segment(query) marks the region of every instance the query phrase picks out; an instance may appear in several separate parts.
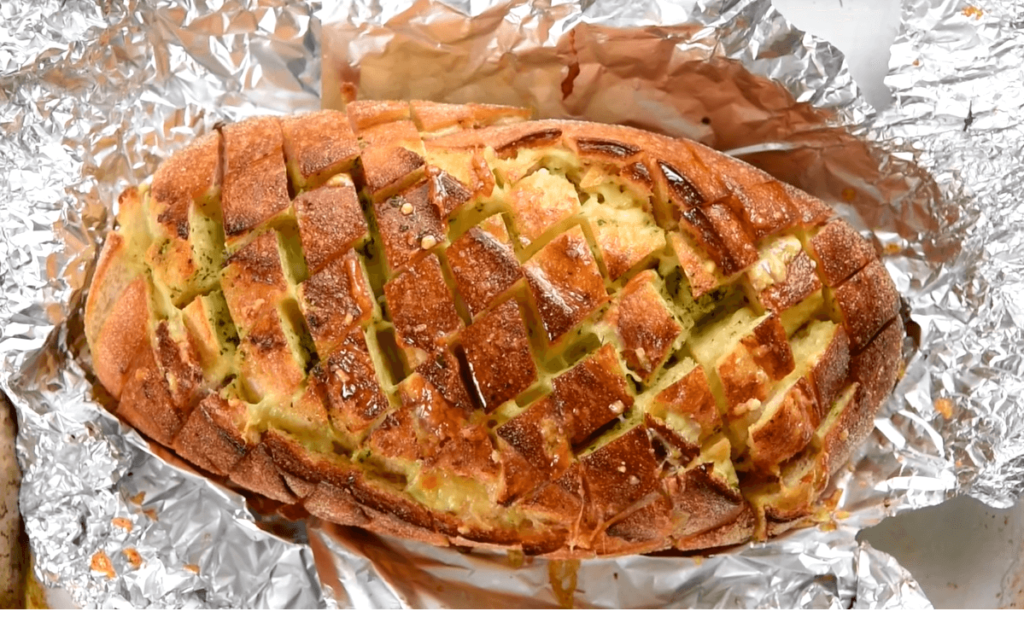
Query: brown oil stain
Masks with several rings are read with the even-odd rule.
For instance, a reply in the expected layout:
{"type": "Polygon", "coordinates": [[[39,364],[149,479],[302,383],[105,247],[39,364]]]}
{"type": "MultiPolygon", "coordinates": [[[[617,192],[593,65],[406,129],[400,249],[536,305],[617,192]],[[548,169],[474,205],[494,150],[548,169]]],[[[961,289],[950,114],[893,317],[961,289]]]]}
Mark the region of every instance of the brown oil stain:
{"type": "Polygon", "coordinates": [[[116,574],[109,558],[104,551],[100,551],[93,555],[90,562],[90,566],[92,570],[106,575],[108,579],[114,578],[116,574]]]}
{"type": "Polygon", "coordinates": [[[843,494],[843,489],[836,489],[823,503],[824,507],[831,511],[835,510],[843,494]]]}
{"type": "Polygon", "coordinates": [[[549,581],[556,599],[560,608],[570,609],[574,607],[574,597],[578,580],[579,560],[569,559],[571,560],[548,560],[548,567],[549,581]]]}
{"type": "Polygon", "coordinates": [[[200,570],[199,566],[195,564],[185,564],[182,568],[194,574],[199,574],[200,570]]]}
{"type": "Polygon", "coordinates": [[[517,569],[522,567],[524,563],[524,555],[523,551],[514,549],[507,552],[507,559],[509,566],[517,569]]]}
{"type": "Polygon", "coordinates": [[[144,560],[136,549],[130,547],[122,550],[123,553],[131,566],[137,569],[141,566],[144,560]]]}
{"type": "Polygon", "coordinates": [[[580,75],[580,67],[575,42],[575,30],[569,32],[569,44],[572,60],[567,66],[568,71],[566,76],[561,83],[562,100],[566,100],[573,92],[575,79],[580,75]]]}
{"type": "Polygon", "coordinates": [[[127,518],[121,517],[116,517],[112,519],[112,524],[115,526],[125,530],[125,531],[130,532],[133,528],[133,524],[131,520],[127,518]]]}
{"type": "Polygon", "coordinates": [[[145,490],[132,497],[128,500],[133,504],[141,506],[144,500],[146,495],[145,490]]]}
{"type": "Polygon", "coordinates": [[[947,398],[939,398],[934,401],[935,411],[947,420],[951,420],[955,409],[953,402],[947,398]]]}

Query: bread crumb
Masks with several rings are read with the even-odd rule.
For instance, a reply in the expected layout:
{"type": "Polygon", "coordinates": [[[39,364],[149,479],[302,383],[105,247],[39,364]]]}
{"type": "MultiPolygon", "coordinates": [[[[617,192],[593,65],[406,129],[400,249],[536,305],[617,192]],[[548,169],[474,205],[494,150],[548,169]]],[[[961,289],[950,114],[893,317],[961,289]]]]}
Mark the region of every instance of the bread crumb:
{"type": "Polygon", "coordinates": [[[116,517],[112,519],[112,524],[117,527],[121,528],[129,532],[133,529],[133,524],[131,520],[127,518],[121,517],[116,517]]]}
{"type": "Polygon", "coordinates": [[[951,420],[954,412],[954,406],[952,400],[946,398],[935,399],[934,404],[936,412],[942,416],[947,420],[951,420]]]}
{"type": "Polygon", "coordinates": [[[131,566],[135,568],[139,568],[142,564],[143,560],[141,556],[135,548],[127,548],[122,551],[131,566]]]}
{"type": "Polygon", "coordinates": [[[102,550],[92,556],[90,566],[93,571],[106,575],[108,579],[114,578],[116,574],[109,558],[102,550]]]}
{"type": "Polygon", "coordinates": [[[984,14],[983,9],[972,5],[969,5],[962,10],[962,14],[967,17],[972,17],[977,20],[981,18],[984,14]]]}

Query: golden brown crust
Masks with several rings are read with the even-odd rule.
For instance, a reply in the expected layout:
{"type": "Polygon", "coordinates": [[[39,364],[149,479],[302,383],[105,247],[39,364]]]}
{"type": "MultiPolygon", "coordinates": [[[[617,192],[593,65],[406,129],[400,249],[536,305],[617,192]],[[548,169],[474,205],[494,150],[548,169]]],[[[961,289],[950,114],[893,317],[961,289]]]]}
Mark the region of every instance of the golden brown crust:
{"type": "Polygon", "coordinates": [[[618,335],[621,343],[622,353],[627,365],[642,381],[647,382],[659,369],[674,349],[682,329],[666,306],[654,283],[656,276],[652,270],[645,270],[636,275],[626,284],[618,298],[612,303],[605,318],[618,335]]]}
{"type": "Polygon", "coordinates": [[[431,247],[443,241],[446,235],[446,227],[437,210],[429,201],[430,185],[424,180],[394,196],[374,203],[375,218],[389,268],[394,273],[403,268],[411,261],[422,255],[431,247]]]}
{"type": "Polygon", "coordinates": [[[336,427],[343,427],[353,433],[360,433],[389,408],[389,402],[376,375],[363,332],[358,328],[350,328],[345,338],[334,352],[314,367],[310,374],[310,385],[323,398],[332,422],[336,427]]]}
{"type": "Polygon", "coordinates": [[[851,357],[849,368],[850,377],[855,382],[860,383],[868,412],[873,415],[892,390],[897,380],[902,359],[902,347],[904,336],[904,327],[900,319],[896,318],[888,324],[861,350],[851,357]]]}
{"type": "Polygon", "coordinates": [[[480,313],[522,277],[522,269],[514,251],[503,221],[499,215],[495,215],[482,225],[473,227],[455,241],[445,252],[460,295],[473,315],[480,313]]]}
{"type": "Polygon", "coordinates": [[[256,320],[242,337],[238,349],[238,367],[240,380],[249,396],[258,401],[268,397],[274,400],[285,400],[299,388],[305,376],[304,371],[296,350],[285,331],[278,311],[272,308],[261,312],[256,320]]]}
{"type": "Polygon", "coordinates": [[[356,131],[362,147],[360,160],[363,183],[369,195],[375,198],[382,198],[405,186],[422,172],[425,161],[423,145],[415,125],[409,119],[376,124],[356,131]]]}
{"type": "Polygon", "coordinates": [[[820,229],[810,242],[810,248],[821,272],[822,279],[828,286],[837,286],[875,259],[876,254],[873,246],[853,229],[849,224],[842,220],[834,220],[820,229]]]}
{"type": "Polygon", "coordinates": [[[309,271],[314,274],[339,254],[343,253],[353,246],[369,232],[354,186],[340,186],[326,186],[304,193],[297,198],[294,203],[303,251],[309,271]]]}
{"type": "Polygon", "coordinates": [[[280,122],[277,118],[260,117],[227,126],[222,129],[224,144],[224,166],[222,196],[223,226],[229,244],[275,214],[288,208],[290,203],[287,173],[283,151],[283,141],[280,122]]]}
{"type": "Polygon", "coordinates": [[[529,474],[530,479],[546,480],[560,476],[571,464],[572,454],[569,439],[571,434],[560,411],[550,397],[544,397],[504,424],[497,428],[496,432],[500,439],[510,446],[518,456],[515,460],[517,470],[513,477],[514,482],[515,476],[529,474]]]}
{"type": "Polygon", "coordinates": [[[704,439],[721,427],[722,420],[703,367],[696,366],[681,378],[659,391],[655,397],[651,412],[657,415],[674,415],[692,420],[700,427],[700,438],[704,439]]]}
{"type": "Polygon", "coordinates": [[[871,261],[860,270],[834,289],[835,298],[843,317],[844,324],[848,332],[852,350],[860,350],[881,330],[883,326],[899,314],[900,300],[897,290],[881,262],[871,261]]]}
{"type": "Polygon", "coordinates": [[[534,305],[537,310],[549,342],[553,344],[608,300],[603,280],[589,246],[579,227],[575,227],[554,239],[523,265],[525,275],[534,305]]]}
{"type": "Polygon", "coordinates": [[[92,356],[93,368],[100,382],[116,398],[120,398],[129,372],[130,363],[149,336],[149,295],[147,283],[143,275],[126,282],[128,274],[116,262],[125,258],[121,253],[123,245],[119,235],[111,234],[94,276],[94,284],[87,304],[85,317],[87,338],[92,356]]]}
{"type": "Polygon", "coordinates": [[[732,352],[722,358],[717,365],[717,372],[723,386],[729,411],[744,413],[749,400],[764,401],[770,392],[773,384],[787,375],[795,368],[792,352],[781,321],[773,314],[759,323],[750,334],[744,337],[732,352]]]}
{"type": "Polygon", "coordinates": [[[250,448],[229,473],[229,479],[236,484],[246,489],[286,504],[296,503],[296,498],[287,485],[278,466],[272,458],[266,446],[261,443],[250,448]]]}
{"type": "Polygon", "coordinates": [[[172,445],[174,449],[186,459],[204,470],[219,476],[227,476],[246,454],[248,448],[243,433],[244,425],[248,418],[248,412],[240,401],[223,399],[218,394],[211,394],[203,400],[191,414],[175,437],[172,445]]]}
{"type": "Polygon", "coordinates": [[[461,333],[460,340],[467,359],[470,374],[484,408],[489,411],[518,395],[536,380],[537,372],[530,349],[525,325],[517,303],[513,298],[481,316],[461,333]]]}
{"type": "Polygon", "coordinates": [[[576,122],[523,122],[527,112],[515,108],[386,102],[353,102],[345,115],[337,112],[243,122],[206,137],[162,167],[148,196],[128,190],[122,198],[121,230],[109,236],[86,305],[86,332],[97,377],[119,401],[118,415],[209,473],[330,521],[440,545],[504,547],[561,559],[662,550],[702,550],[746,541],[803,524],[834,474],[869,434],[876,411],[896,381],[903,335],[898,294],[870,246],[819,201],[751,167],[696,144],[631,129],[576,122]],[[231,256],[209,281],[197,281],[195,257],[222,252],[217,236],[187,238],[215,213],[221,176],[224,233],[231,256]],[[642,208],[641,219],[618,219],[602,231],[588,208],[599,202],[596,186],[612,208],[642,208]],[[713,336],[689,346],[710,309],[730,348],[713,336]],[[618,236],[652,219],[663,232],[650,242],[618,236]],[[376,224],[365,221],[356,191],[362,191],[376,224]]]}
{"type": "Polygon", "coordinates": [[[173,406],[180,409],[192,409],[199,401],[208,384],[204,383],[204,376],[198,356],[187,337],[178,340],[172,335],[167,321],[162,321],[157,324],[154,334],[155,359],[159,370],[166,378],[173,406]]]}
{"type": "Polygon", "coordinates": [[[345,111],[353,128],[357,134],[376,125],[411,119],[411,112],[409,103],[402,101],[354,101],[347,105],[345,111]]]}
{"type": "Polygon", "coordinates": [[[528,109],[508,106],[475,104],[456,105],[417,100],[411,102],[411,111],[420,131],[425,133],[436,134],[447,129],[473,129],[500,123],[512,123],[528,120],[531,114],[528,109]]]}
{"type": "Polygon", "coordinates": [[[681,214],[680,225],[687,229],[721,269],[726,276],[742,271],[757,261],[758,255],[757,250],[752,240],[730,209],[719,203],[712,203],[701,207],[690,208],[681,214]]]}
{"type": "Polygon", "coordinates": [[[275,231],[266,231],[229,258],[221,275],[221,284],[231,317],[238,328],[244,332],[253,327],[265,312],[274,309],[275,305],[283,299],[287,292],[287,280],[280,257],[275,231]]]}
{"type": "Polygon", "coordinates": [[[307,181],[320,174],[344,171],[351,167],[359,153],[358,145],[348,119],[344,113],[333,110],[324,110],[282,119],[282,127],[285,150],[288,160],[294,162],[299,176],[294,180],[307,181]]]}
{"type": "Polygon", "coordinates": [[[168,236],[176,236],[182,239],[187,239],[189,235],[189,212],[191,205],[214,187],[219,177],[220,155],[220,133],[215,131],[197,139],[163,163],[154,175],[150,190],[151,197],[154,202],[150,207],[161,210],[157,221],[165,228],[168,236]]]}
{"type": "Polygon", "coordinates": [[[755,531],[757,522],[756,515],[749,505],[745,504],[734,520],[719,527],[691,536],[683,537],[676,541],[674,545],[677,550],[684,551],[700,551],[713,548],[726,547],[744,543],[752,539],[755,531]]]}
{"type": "Polygon", "coordinates": [[[613,347],[609,343],[552,380],[552,400],[568,433],[570,441],[575,445],[582,443],[597,430],[630,408],[634,401],[630,388],[613,347]]]}
{"type": "Polygon", "coordinates": [[[805,252],[800,251],[794,259],[787,264],[783,281],[772,284],[759,293],[759,299],[766,310],[779,314],[796,305],[822,288],[822,284],[816,273],[815,264],[805,252]]]}
{"type": "Polygon", "coordinates": [[[672,506],[677,536],[682,539],[691,538],[728,524],[736,520],[747,506],[738,490],[730,486],[713,472],[713,464],[701,464],[683,472],[666,477],[663,481],[664,491],[669,497],[672,506]]]}
{"type": "Polygon", "coordinates": [[[300,285],[298,291],[300,305],[318,354],[322,357],[327,357],[343,342],[348,330],[354,325],[365,326],[373,316],[374,303],[370,286],[356,252],[351,250],[332,261],[300,285]]]}
{"type": "Polygon", "coordinates": [[[816,401],[806,378],[801,378],[782,395],[782,400],[773,409],[770,405],[763,413],[770,414],[766,421],[758,423],[750,429],[749,438],[751,458],[758,467],[771,468],[799,453],[811,440],[814,427],[813,420],[819,416],[816,401]]]}
{"type": "Polygon", "coordinates": [[[421,359],[412,354],[420,353],[430,355],[442,347],[444,338],[461,328],[463,324],[456,311],[453,297],[443,277],[438,258],[431,253],[410,266],[387,283],[384,288],[388,310],[396,329],[398,345],[411,355],[410,366],[418,365],[421,359]]]}
{"type": "Polygon", "coordinates": [[[638,425],[601,448],[580,458],[581,471],[585,481],[588,505],[597,522],[610,520],[656,488],[658,481],[658,466],[648,433],[643,425],[638,425]]]}
{"type": "Polygon", "coordinates": [[[552,174],[543,168],[517,181],[509,191],[506,198],[510,208],[518,242],[525,246],[539,239],[548,228],[575,214],[580,208],[579,198],[572,183],[565,179],[552,174]]]}
{"type": "Polygon", "coordinates": [[[117,411],[119,415],[147,436],[166,446],[171,447],[174,439],[186,421],[189,411],[176,408],[172,401],[172,395],[168,388],[167,383],[157,366],[153,351],[149,346],[139,346],[134,359],[129,368],[127,380],[121,395],[117,411]]]}

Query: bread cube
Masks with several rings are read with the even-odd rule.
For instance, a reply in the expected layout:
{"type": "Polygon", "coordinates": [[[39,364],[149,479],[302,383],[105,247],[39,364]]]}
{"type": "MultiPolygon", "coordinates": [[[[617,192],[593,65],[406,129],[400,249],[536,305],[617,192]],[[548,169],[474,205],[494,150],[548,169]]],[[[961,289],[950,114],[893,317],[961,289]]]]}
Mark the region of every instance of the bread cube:
{"type": "Polygon", "coordinates": [[[471,376],[485,409],[491,411],[526,390],[537,379],[537,372],[530,348],[528,336],[518,305],[514,299],[510,299],[481,316],[461,333],[460,341],[466,356],[471,376]]]}
{"type": "Polygon", "coordinates": [[[345,340],[348,330],[353,327],[362,327],[368,324],[374,316],[375,306],[371,289],[362,263],[357,253],[351,249],[346,253],[336,258],[300,285],[298,291],[300,305],[318,354],[322,357],[327,357],[345,340]]]}
{"type": "Polygon", "coordinates": [[[316,273],[335,257],[363,244],[368,236],[368,228],[354,186],[345,183],[328,185],[302,194],[295,200],[295,212],[298,224],[302,249],[308,270],[312,274],[316,273]]]}
{"type": "Polygon", "coordinates": [[[650,381],[675,349],[683,330],[672,314],[658,290],[659,281],[654,271],[645,269],[632,278],[612,302],[603,320],[610,325],[618,340],[618,344],[628,367],[645,383],[650,381]]]}
{"type": "Polygon", "coordinates": [[[462,327],[463,323],[456,311],[453,298],[444,279],[438,258],[431,253],[412,264],[384,286],[388,310],[396,329],[398,346],[405,352],[408,365],[414,368],[443,346],[446,337],[462,327]]]}
{"type": "Polygon", "coordinates": [[[577,213],[580,208],[579,198],[573,185],[566,178],[542,168],[515,183],[507,193],[506,198],[512,215],[517,241],[524,246],[528,246],[539,238],[551,226],[577,213]]]}
{"type": "Polygon", "coordinates": [[[565,425],[571,442],[574,446],[585,441],[597,430],[630,408],[634,401],[631,390],[614,348],[610,345],[605,345],[598,350],[552,380],[551,398],[565,425]]]}
{"type": "Polygon", "coordinates": [[[589,246],[580,228],[574,228],[558,236],[526,262],[523,267],[533,304],[539,314],[549,344],[554,344],[608,300],[603,280],[589,246]]]}
{"type": "Polygon", "coordinates": [[[453,243],[445,252],[460,295],[473,315],[477,315],[522,278],[522,271],[503,221],[500,215],[494,215],[479,225],[470,229],[453,243]]]}

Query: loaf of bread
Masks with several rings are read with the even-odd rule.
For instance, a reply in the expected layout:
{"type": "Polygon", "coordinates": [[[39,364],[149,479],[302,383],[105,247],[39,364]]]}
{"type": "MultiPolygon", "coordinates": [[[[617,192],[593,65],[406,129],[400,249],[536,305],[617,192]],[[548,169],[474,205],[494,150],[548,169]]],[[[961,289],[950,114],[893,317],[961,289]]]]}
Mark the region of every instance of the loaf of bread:
{"type": "Polygon", "coordinates": [[[87,298],[85,321],[94,374],[115,400],[121,419],[212,475],[332,522],[441,545],[487,546],[557,557],[584,557],[719,547],[777,535],[815,514],[832,477],[872,430],[874,416],[896,381],[903,337],[899,295],[872,245],[820,201],[746,164],[695,143],[623,127],[571,121],[532,121],[522,108],[360,100],[339,111],[250,119],[204,135],[163,163],[149,184],[123,192],[87,298]]]}

